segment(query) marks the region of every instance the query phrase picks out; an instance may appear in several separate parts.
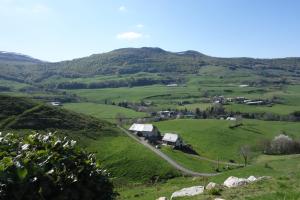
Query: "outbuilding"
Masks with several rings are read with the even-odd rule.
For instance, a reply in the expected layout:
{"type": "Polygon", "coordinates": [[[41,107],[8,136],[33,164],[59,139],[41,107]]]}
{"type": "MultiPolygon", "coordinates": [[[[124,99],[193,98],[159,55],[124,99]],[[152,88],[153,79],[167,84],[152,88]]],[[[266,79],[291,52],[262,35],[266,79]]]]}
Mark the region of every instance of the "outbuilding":
{"type": "Polygon", "coordinates": [[[181,147],[183,144],[183,142],[179,135],[174,133],[165,133],[162,139],[162,143],[166,145],[168,145],[176,147],[181,147]]]}

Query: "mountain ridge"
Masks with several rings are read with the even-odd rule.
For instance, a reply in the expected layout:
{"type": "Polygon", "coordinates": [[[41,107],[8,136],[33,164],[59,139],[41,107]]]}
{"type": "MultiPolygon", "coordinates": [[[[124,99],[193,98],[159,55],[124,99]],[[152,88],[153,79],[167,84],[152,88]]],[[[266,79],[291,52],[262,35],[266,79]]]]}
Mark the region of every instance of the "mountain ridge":
{"type": "Polygon", "coordinates": [[[251,73],[258,73],[263,74],[267,70],[277,70],[276,74],[287,73],[292,76],[300,76],[300,57],[268,59],[259,59],[243,57],[229,58],[223,58],[208,56],[197,51],[189,50],[181,52],[170,52],[157,47],[143,47],[141,48],[123,48],[104,53],[97,54],[93,54],[87,57],[78,58],[71,60],[56,62],[45,62],[23,55],[19,57],[14,54],[0,53],[0,77],[7,79],[15,79],[19,81],[32,82],[39,82],[53,76],[69,78],[90,77],[97,75],[135,74],[140,72],[155,73],[162,73],[193,74],[198,73],[201,68],[205,66],[217,66],[224,67],[231,70],[240,69],[244,69],[251,70],[251,73]],[[6,57],[10,55],[9,59],[6,57]]]}

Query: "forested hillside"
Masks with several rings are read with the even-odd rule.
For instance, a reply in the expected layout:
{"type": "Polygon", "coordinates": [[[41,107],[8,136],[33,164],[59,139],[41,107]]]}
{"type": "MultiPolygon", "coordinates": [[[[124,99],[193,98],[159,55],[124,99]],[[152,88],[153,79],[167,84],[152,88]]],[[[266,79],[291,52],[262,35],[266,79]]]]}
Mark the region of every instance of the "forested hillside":
{"type": "Polygon", "coordinates": [[[54,63],[43,62],[26,56],[17,56],[17,54],[9,54],[0,52],[0,66],[1,72],[0,77],[6,79],[15,80],[23,82],[40,82],[52,77],[76,78],[81,77],[92,77],[98,75],[134,74],[139,72],[160,73],[185,74],[198,73],[203,66],[220,66],[225,67],[232,71],[239,69],[246,69],[251,71],[255,74],[274,76],[279,73],[283,73],[292,76],[299,76],[300,72],[300,58],[263,59],[243,58],[220,58],[208,56],[195,51],[171,52],[158,48],[142,47],[144,48],[127,48],[114,50],[110,52],[99,54],[95,54],[88,57],[54,63]]]}

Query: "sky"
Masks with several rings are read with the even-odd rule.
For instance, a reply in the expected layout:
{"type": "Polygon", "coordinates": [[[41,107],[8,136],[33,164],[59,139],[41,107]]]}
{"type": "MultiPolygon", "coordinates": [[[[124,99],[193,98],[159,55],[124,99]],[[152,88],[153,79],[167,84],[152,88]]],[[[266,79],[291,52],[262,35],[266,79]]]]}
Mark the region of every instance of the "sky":
{"type": "Polygon", "coordinates": [[[220,57],[247,57],[264,58],[287,57],[300,57],[300,1],[296,0],[150,0],[50,0],[0,0],[0,50],[21,53],[46,61],[58,61],[87,56],[96,53],[108,52],[114,49],[129,47],[159,47],[169,51],[176,52],[188,50],[195,50],[208,55],[220,57]]]}

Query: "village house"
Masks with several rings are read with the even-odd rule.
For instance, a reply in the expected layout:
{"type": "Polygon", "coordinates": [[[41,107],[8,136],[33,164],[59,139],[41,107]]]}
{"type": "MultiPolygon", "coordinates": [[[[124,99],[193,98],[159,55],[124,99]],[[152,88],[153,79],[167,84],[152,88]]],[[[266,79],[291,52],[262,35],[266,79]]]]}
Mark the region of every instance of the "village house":
{"type": "Polygon", "coordinates": [[[147,139],[151,140],[155,140],[160,137],[160,133],[158,129],[154,125],[150,124],[141,124],[135,123],[128,129],[134,134],[135,134],[140,137],[145,137],[147,139]]]}
{"type": "Polygon", "coordinates": [[[175,147],[181,147],[183,145],[183,141],[182,140],[178,134],[170,133],[165,133],[162,139],[162,143],[165,145],[169,145],[175,147]]]}
{"type": "Polygon", "coordinates": [[[171,111],[165,110],[167,111],[159,111],[158,113],[159,117],[164,119],[167,118],[175,117],[177,114],[175,111],[171,111]]]}

